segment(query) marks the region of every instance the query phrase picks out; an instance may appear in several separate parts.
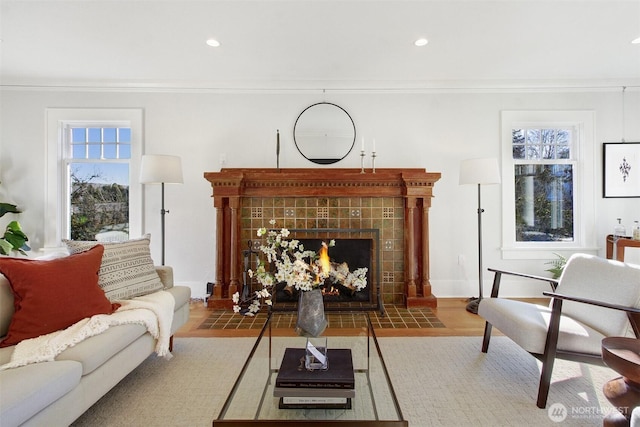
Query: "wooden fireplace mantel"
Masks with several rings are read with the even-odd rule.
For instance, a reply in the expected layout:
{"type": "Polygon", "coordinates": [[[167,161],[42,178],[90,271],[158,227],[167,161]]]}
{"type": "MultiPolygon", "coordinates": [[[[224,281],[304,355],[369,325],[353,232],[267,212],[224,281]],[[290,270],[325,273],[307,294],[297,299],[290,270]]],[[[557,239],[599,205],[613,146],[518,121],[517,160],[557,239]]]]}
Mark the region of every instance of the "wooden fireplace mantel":
{"type": "Polygon", "coordinates": [[[429,279],[429,225],[428,216],[434,185],[440,178],[442,174],[421,169],[384,168],[372,173],[370,169],[363,173],[358,169],[325,168],[303,169],[268,169],[230,168],[215,172],[205,172],[203,177],[211,183],[216,214],[216,278],[213,295],[209,300],[209,307],[231,306],[230,297],[238,287],[242,271],[239,255],[241,250],[239,210],[242,198],[279,197],[402,197],[404,201],[404,221],[405,301],[407,306],[437,306],[437,301],[431,290],[429,279]]]}

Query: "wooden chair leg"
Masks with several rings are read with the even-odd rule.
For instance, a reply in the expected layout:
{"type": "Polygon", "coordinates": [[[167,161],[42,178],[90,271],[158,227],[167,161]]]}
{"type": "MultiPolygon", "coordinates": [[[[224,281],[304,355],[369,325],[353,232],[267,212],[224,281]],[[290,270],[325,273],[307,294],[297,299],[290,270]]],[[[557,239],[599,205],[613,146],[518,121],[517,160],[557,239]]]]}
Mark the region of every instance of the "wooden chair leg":
{"type": "Polygon", "coordinates": [[[550,386],[550,382],[555,358],[553,356],[549,361],[543,362],[538,394],[537,401],[537,407],[543,409],[546,407],[547,400],[550,386]]]}
{"type": "Polygon", "coordinates": [[[483,353],[487,353],[491,336],[492,329],[492,325],[488,322],[486,322],[485,325],[484,336],[482,346],[482,351],[483,353]]]}
{"type": "Polygon", "coordinates": [[[169,342],[169,350],[170,352],[173,351],[173,338],[175,337],[171,336],[169,342]]]}
{"type": "Polygon", "coordinates": [[[546,406],[550,384],[556,353],[559,330],[560,316],[562,305],[562,299],[555,298],[553,301],[551,318],[545,345],[545,349],[542,360],[542,368],[537,401],[537,407],[544,409],[546,406]]]}

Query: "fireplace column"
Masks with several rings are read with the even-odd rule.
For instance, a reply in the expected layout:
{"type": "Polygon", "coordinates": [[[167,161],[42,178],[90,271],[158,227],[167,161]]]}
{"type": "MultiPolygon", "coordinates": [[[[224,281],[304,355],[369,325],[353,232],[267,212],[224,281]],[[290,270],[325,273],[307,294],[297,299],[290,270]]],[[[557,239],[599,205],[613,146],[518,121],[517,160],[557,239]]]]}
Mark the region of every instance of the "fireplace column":
{"type": "Polygon", "coordinates": [[[225,229],[224,224],[224,203],[222,198],[214,198],[214,205],[216,212],[216,252],[218,255],[216,258],[216,279],[213,291],[213,299],[217,300],[221,300],[223,296],[224,278],[224,262],[225,258],[224,255],[225,251],[224,246],[224,233],[225,229]]]}
{"type": "Polygon", "coordinates": [[[431,203],[432,193],[434,180],[430,177],[412,172],[403,173],[404,182],[405,214],[405,232],[409,234],[405,238],[405,270],[406,294],[405,299],[407,307],[437,307],[437,299],[432,293],[430,281],[429,248],[429,210],[431,203]]]}
{"type": "Polygon", "coordinates": [[[230,252],[228,270],[230,273],[230,278],[228,294],[230,298],[234,293],[238,291],[238,253],[238,235],[240,227],[238,216],[238,212],[240,201],[240,197],[230,197],[229,204],[231,214],[230,237],[230,252]]]}
{"type": "Polygon", "coordinates": [[[410,197],[405,200],[405,221],[406,225],[405,244],[405,262],[406,290],[405,292],[407,300],[417,297],[417,288],[416,283],[417,275],[415,245],[415,223],[414,219],[416,207],[416,198],[410,197]]]}
{"type": "Polygon", "coordinates": [[[437,307],[437,300],[433,294],[429,280],[429,225],[428,216],[429,202],[428,198],[408,196],[405,200],[405,280],[406,286],[405,295],[407,307],[437,307]]]}
{"type": "Polygon", "coordinates": [[[213,292],[213,298],[209,299],[209,307],[218,308],[228,308],[232,307],[231,296],[238,291],[238,239],[239,223],[238,212],[240,201],[240,197],[217,197],[213,199],[216,212],[216,277],[213,292]]]}
{"type": "Polygon", "coordinates": [[[430,264],[429,241],[430,243],[429,234],[429,211],[431,198],[422,198],[422,206],[421,210],[422,214],[422,262],[423,268],[421,288],[422,286],[422,294],[426,302],[425,306],[436,307],[437,303],[436,297],[432,294],[432,290],[430,282],[430,264]]]}
{"type": "Polygon", "coordinates": [[[211,183],[214,190],[213,203],[216,213],[215,280],[212,297],[208,301],[208,308],[230,308],[234,305],[230,297],[238,290],[239,280],[239,231],[241,226],[239,218],[239,209],[243,195],[241,193],[243,176],[242,172],[225,173],[223,178],[211,183]]]}

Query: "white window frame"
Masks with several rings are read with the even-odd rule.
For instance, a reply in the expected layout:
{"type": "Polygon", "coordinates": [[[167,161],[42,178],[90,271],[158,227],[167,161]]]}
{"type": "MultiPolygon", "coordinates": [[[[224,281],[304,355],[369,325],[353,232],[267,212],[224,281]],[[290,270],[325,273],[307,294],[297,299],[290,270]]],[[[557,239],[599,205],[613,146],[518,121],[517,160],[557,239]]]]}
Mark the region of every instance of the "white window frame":
{"type": "Polygon", "coordinates": [[[46,144],[45,205],[44,250],[54,250],[63,246],[61,241],[69,235],[68,209],[69,210],[68,162],[65,144],[66,143],[65,132],[69,125],[78,125],[84,127],[102,127],[115,125],[131,127],[131,155],[129,171],[129,236],[133,237],[141,235],[142,229],[142,188],[139,182],[139,170],[143,148],[143,109],[96,109],[47,108],[46,113],[46,144]]]}
{"type": "Polygon", "coordinates": [[[555,259],[554,252],[567,256],[577,252],[597,253],[595,225],[595,190],[596,186],[595,169],[595,148],[594,129],[595,119],[593,111],[502,111],[501,117],[502,173],[502,202],[503,206],[502,255],[503,259],[555,259]],[[512,151],[512,129],[521,127],[550,128],[570,128],[575,131],[574,142],[572,146],[572,159],[569,163],[574,165],[573,175],[574,195],[573,205],[574,219],[574,239],[570,242],[516,242],[515,207],[514,161],[512,151]]]}

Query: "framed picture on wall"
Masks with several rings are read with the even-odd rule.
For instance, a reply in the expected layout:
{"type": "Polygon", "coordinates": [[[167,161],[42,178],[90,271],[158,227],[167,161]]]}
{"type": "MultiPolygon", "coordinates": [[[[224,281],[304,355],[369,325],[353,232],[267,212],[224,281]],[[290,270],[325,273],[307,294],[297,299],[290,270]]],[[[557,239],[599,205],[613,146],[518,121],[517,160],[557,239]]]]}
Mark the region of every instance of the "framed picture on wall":
{"type": "Polygon", "coordinates": [[[640,197],[640,142],[617,142],[615,143],[603,143],[603,198],[617,198],[640,197]]]}

